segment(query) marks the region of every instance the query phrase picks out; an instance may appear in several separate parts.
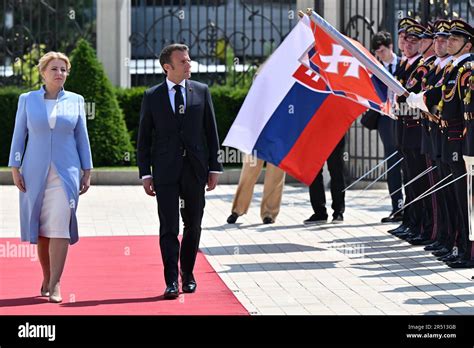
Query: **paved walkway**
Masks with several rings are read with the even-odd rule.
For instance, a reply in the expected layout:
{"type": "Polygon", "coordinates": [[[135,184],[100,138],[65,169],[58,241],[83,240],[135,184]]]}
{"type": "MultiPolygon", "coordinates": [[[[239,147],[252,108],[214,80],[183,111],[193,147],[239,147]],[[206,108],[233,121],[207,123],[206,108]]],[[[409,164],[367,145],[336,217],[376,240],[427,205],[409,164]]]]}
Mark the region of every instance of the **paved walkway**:
{"type": "MultiPolygon", "coordinates": [[[[280,214],[276,223],[262,226],[259,215],[259,204],[263,187],[256,185],[254,202],[248,214],[240,218],[235,226],[226,223],[236,185],[222,185],[208,195],[201,244],[201,249],[217,272],[251,314],[456,314],[474,314],[474,283],[471,279],[474,270],[453,270],[438,261],[421,247],[414,247],[386,233],[391,226],[378,223],[390,208],[388,199],[376,202],[386,194],[386,190],[372,190],[354,200],[355,191],[348,192],[344,224],[306,227],[301,222],[311,215],[307,187],[286,185],[280,214]]],[[[140,186],[94,186],[81,199],[78,211],[81,235],[90,236],[159,234],[155,199],[146,196],[140,186]]],[[[18,194],[16,188],[9,186],[0,186],[0,237],[14,237],[19,235],[18,208],[18,194]]]]}

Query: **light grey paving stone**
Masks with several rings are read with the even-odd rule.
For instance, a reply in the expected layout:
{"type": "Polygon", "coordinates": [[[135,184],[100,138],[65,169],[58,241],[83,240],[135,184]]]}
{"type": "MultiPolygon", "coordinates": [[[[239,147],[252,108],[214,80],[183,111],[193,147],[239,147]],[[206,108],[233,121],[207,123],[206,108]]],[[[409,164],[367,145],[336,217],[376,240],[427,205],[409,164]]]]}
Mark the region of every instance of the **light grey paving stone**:
{"type": "MultiPolygon", "coordinates": [[[[385,190],[372,190],[354,202],[350,200],[358,191],[348,191],[344,225],[304,226],[302,222],[311,215],[307,187],[286,185],[281,210],[274,225],[262,225],[260,218],[259,207],[263,185],[256,185],[254,200],[247,214],[241,217],[236,225],[225,224],[237,185],[219,185],[213,192],[208,192],[201,239],[201,250],[208,260],[237,298],[252,315],[327,315],[425,314],[474,315],[474,285],[471,279],[472,270],[452,270],[419,247],[413,247],[385,232],[396,225],[378,223],[390,209],[390,201],[381,201],[379,209],[373,209],[372,202],[387,194],[385,190]]],[[[82,197],[78,210],[80,236],[120,236],[150,235],[159,237],[159,225],[155,200],[146,196],[140,186],[94,186],[82,197]]],[[[0,237],[19,237],[18,206],[18,191],[12,186],[0,186],[0,237]]]]}

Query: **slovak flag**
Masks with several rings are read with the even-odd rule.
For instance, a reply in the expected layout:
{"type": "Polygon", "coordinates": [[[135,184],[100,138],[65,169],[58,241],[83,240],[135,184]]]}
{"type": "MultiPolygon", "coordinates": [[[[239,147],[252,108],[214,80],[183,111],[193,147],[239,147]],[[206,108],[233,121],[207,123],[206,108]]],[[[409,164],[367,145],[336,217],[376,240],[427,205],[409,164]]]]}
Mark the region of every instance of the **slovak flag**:
{"type": "Polygon", "coordinates": [[[301,20],[299,22],[268,60],[256,78],[238,114],[222,145],[236,148],[247,154],[255,154],[259,158],[274,164],[305,184],[310,185],[335,147],[345,134],[357,117],[367,110],[367,106],[357,103],[349,98],[333,94],[323,79],[307,65],[308,53],[314,45],[314,36],[310,27],[301,20]]]}
{"type": "MultiPolygon", "coordinates": [[[[321,28],[305,16],[302,21],[311,27],[315,39],[314,46],[308,51],[309,61],[309,66],[325,81],[332,92],[338,95],[345,97],[362,104],[376,111],[390,115],[390,103],[388,99],[388,90],[386,85],[382,83],[379,78],[371,73],[359,60],[354,57],[321,28]]],[[[368,58],[382,69],[383,67],[368,50],[357,41],[347,38],[368,58]]]]}

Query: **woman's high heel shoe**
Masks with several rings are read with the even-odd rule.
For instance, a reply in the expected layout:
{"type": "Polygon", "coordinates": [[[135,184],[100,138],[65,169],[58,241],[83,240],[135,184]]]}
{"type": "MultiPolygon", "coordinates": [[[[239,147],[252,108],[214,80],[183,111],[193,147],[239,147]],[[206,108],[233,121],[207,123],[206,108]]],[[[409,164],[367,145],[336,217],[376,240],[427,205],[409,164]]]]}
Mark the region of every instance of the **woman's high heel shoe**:
{"type": "Polygon", "coordinates": [[[60,295],[56,295],[56,294],[60,294],[59,285],[57,285],[54,287],[54,291],[49,295],[49,302],[56,303],[60,303],[62,302],[62,298],[60,295]]]}
{"type": "Polygon", "coordinates": [[[49,297],[50,295],[50,294],[49,290],[43,290],[43,286],[41,286],[40,292],[42,297],[49,297]]]}
{"type": "Polygon", "coordinates": [[[56,303],[61,303],[62,301],[62,297],[54,295],[50,295],[49,298],[49,302],[56,303]]]}

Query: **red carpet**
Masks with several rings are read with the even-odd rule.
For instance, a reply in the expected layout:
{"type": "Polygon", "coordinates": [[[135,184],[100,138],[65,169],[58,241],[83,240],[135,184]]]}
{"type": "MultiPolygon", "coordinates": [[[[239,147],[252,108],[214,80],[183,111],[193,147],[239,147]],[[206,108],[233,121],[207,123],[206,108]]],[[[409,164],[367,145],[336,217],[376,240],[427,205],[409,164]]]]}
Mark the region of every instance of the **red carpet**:
{"type": "Polygon", "coordinates": [[[157,236],[123,237],[82,237],[78,243],[70,248],[65,270],[61,282],[63,304],[49,303],[45,297],[39,297],[42,275],[39,261],[35,260],[36,248],[28,243],[20,243],[18,239],[0,239],[0,314],[5,315],[58,315],[237,315],[248,315],[248,313],[212,268],[202,253],[198,253],[194,274],[198,284],[197,291],[193,294],[181,294],[177,300],[165,300],[162,296],[165,286],[161,256],[159,250],[159,241],[157,236]]]}

